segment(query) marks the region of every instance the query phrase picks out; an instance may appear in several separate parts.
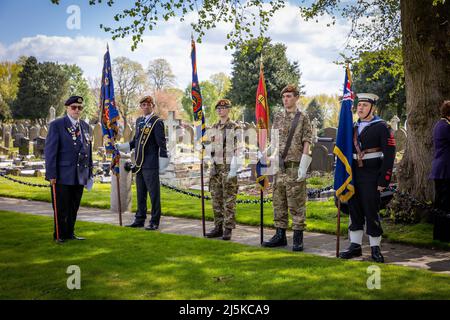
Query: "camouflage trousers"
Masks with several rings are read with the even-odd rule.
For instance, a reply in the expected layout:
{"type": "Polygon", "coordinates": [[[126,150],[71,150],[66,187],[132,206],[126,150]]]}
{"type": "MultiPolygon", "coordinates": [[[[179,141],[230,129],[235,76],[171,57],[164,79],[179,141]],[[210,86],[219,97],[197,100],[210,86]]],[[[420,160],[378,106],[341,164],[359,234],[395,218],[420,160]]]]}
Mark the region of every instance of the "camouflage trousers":
{"type": "Polygon", "coordinates": [[[212,198],[212,203],[214,214],[214,221],[215,225],[222,225],[226,228],[233,229],[235,228],[235,223],[236,199],[238,188],[237,177],[227,178],[229,171],[229,165],[216,165],[212,167],[210,178],[209,187],[212,198]]]}
{"type": "Polygon", "coordinates": [[[288,167],[284,173],[280,171],[274,176],[273,192],[274,227],[286,229],[288,226],[288,210],[292,216],[292,230],[304,230],[306,226],[305,220],[306,218],[306,202],[307,198],[306,181],[297,182],[296,180],[298,176],[298,166],[288,167]]]}

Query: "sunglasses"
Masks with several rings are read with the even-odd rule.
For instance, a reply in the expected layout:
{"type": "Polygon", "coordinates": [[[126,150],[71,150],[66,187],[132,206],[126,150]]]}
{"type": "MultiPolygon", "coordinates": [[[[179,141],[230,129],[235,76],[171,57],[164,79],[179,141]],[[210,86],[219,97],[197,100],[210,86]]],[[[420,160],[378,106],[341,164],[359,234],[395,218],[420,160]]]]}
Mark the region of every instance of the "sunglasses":
{"type": "Polygon", "coordinates": [[[77,109],[81,111],[83,110],[83,106],[79,105],[80,106],[74,105],[72,105],[70,106],[72,110],[76,110],[77,109]]]}

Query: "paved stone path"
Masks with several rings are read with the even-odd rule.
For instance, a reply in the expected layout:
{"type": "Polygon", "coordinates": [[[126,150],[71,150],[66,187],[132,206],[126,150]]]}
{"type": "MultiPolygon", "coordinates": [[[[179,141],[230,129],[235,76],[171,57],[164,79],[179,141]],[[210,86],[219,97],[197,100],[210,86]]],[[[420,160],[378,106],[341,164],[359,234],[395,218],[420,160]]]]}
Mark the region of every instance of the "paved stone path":
{"type": "MultiPolygon", "coordinates": [[[[399,244],[385,242],[381,244],[386,263],[420,268],[442,273],[450,274],[450,251],[427,249],[399,244]]],[[[160,225],[160,232],[202,237],[202,225],[200,220],[163,216],[160,225]]],[[[336,240],[335,236],[319,233],[305,232],[304,236],[305,252],[327,257],[335,257],[336,240]]],[[[23,212],[39,215],[52,216],[53,212],[50,203],[0,197],[0,210],[23,212]]],[[[81,207],[78,214],[78,220],[118,225],[118,214],[102,209],[81,207]]],[[[254,246],[260,246],[260,228],[251,226],[237,225],[231,241],[254,246]]],[[[359,260],[371,261],[370,256],[370,248],[368,244],[368,239],[364,239],[363,256],[359,260]]],[[[288,232],[288,247],[277,248],[273,250],[291,250],[292,242],[292,231],[288,232]]],[[[123,218],[124,225],[134,220],[132,213],[124,213],[123,218]]],[[[266,227],[264,234],[264,239],[269,239],[275,231],[266,227]]],[[[349,244],[342,236],[341,241],[341,249],[349,244]]],[[[213,222],[207,221],[206,226],[207,230],[213,227],[213,222]]],[[[210,241],[221,241],[219,238],[210,241]]]]}

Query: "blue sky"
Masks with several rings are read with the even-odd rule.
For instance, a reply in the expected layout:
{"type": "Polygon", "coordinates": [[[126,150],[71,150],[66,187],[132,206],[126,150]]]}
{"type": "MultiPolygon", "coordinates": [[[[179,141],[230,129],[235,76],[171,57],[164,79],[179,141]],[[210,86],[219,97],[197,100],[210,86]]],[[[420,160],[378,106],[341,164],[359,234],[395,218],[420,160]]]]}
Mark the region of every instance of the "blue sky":
{"type": "MultiPolygon", "coordinates": [[[[143,44],[134,52],[130,51],[131,39],[110,40],[110,35],[99,28],[100,23],[114,26],[113,15],[134,1],[126,0],[117,1],[111,9],[105,2],[90,7],[87,0],[61,0],[59,5],[52,4],[50,0],[0,0],[0,60],[15,60],[22,55],[34,55],[41,61],[53,61],[63,63],[77,63],[83,70],[87,78],[98,77],[101,69],[102,55],[108,41],[112,57],[125,56],[142,64],[145,69],[151,59],[164,58],[170,62],[177,78],[178,87],[183,89],[190,80],[189,41],[191,29],[188,21],[195,20],[195,14],[191,14],[183,23],[173,19],[157,28],[156,32],[146,31],[143,44]],[[72,4],[80,7],[81,29],[71,30],[67,28],[66,22],[70,15],[66,11],[72,4]]],[[[298,61],[303,75],[302,81],[306,86],[307,95],[322,93],[340,93],[342,87],[343,77],[342,67],[334,65],[333,61],[338,60],[343,48],[350,25],[344,21],[339,21],[335,27],[327,28],[325,20],[320,23],[302,21],[295,5],[290,5],[277,14],[270,27],[268,35],[276,42],[284,43],[287,47],[288,59],[298,61]]],[[[231,51],[223,50],[229,26],[222,24],[216,29],[208,32],[202,43],[197,46],[199,76],[201,80],[205,80],[214,73],[223,72],[231,74],[231,51]]]]}

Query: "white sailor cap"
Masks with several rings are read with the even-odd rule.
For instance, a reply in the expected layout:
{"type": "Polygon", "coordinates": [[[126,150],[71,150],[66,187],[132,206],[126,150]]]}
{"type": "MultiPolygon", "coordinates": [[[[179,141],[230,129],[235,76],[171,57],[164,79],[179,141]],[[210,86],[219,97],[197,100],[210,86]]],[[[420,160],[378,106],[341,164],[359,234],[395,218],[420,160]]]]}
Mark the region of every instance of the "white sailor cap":
{"type": "Polygon", "coordinates": [[[379,98],[378,96],[372,93],[359,93],[357,94],[358,100],[358,102],[365,102],[363,101],[369,102],[372,104],[376,104],[379,98]]]}

